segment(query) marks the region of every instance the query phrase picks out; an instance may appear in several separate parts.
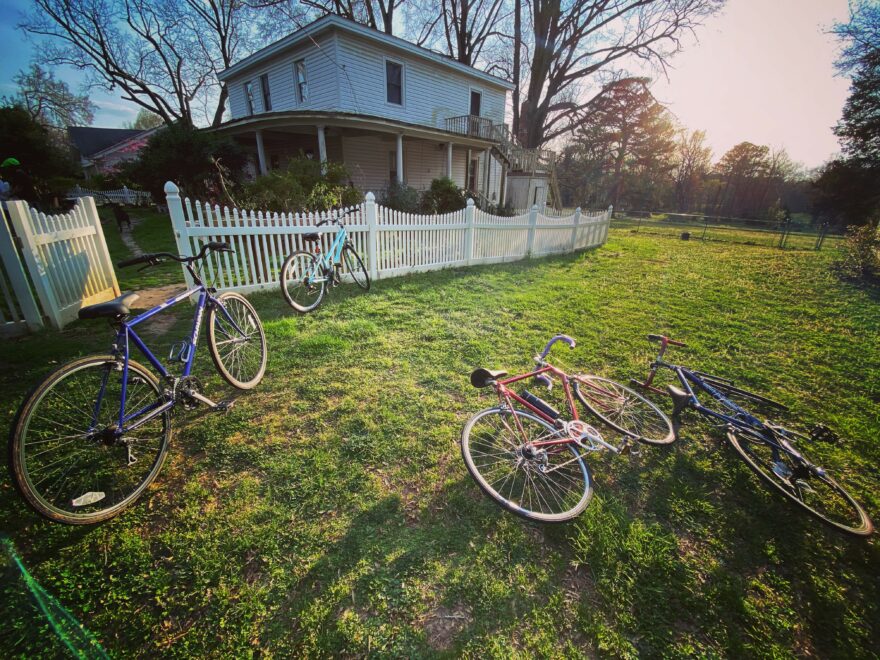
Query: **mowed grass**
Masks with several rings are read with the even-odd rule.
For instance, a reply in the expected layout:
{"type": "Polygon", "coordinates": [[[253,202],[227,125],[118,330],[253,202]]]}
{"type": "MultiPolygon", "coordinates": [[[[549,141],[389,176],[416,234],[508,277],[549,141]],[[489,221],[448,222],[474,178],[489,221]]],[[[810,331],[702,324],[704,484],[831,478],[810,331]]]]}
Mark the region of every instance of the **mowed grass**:
{"type": "MultiPolygon", "coordinates": [[[[809,447],[810,455],[835,471],[876,520],[880,518],[880,350],[880,292],[839,283],[829,271],[830,251],[819,253],[667,239],[614,231],[606,247],[581,254],[378,281],[367,294],[348,286],[332,291],[324,306],[307,318],[293,315],[276,292],[252,296],[266,327],[270,352],[265,381],[223,416],[199,411],[177,413],[171,456],[158,481],[140,503],[109,523],[81,530],[42,522],[25,508],[6,481],[0,493],[0,521],[37,579],[116,656],[222,657],[357,656],[580,657],[773,656],[874,657],[880,626],[880,555],[876,539],[850,539],[827,530],[765,489],[737,458],[718,431],[687,416],[680,441],[666,448],[646,448],[636,459],[591,455],[597,496],[576,523],[538,527],[504,513],[481,494],[465,470],[456,441],[468,416],[494,403],[489,393],[470,388],[467,375],[475,366],[527,371],[533,354],[555,333],[566,332],[579,340],[574,352],[558,346],[551,356],[559,365],[622,379],[644,374],[652,352],[646,333],[664,333],[689,343],[672,357],[726,375],[788,404],[805,423],[828,422],[844,439],[840,445],[809,447]]],[[[3,424],[7,424],[26,391],[56,362],[107,348],[111,331],[99,322],[0,345],[3,424]]],[[[24,655],[57,643],[23,596],[5,599],[3,644],[24,655]]],[[[210,396],[228,397],[203,347],[196,369],[210,396]]],[[[189,309],[182,305],[180,319],[157,343],[165,346],[187,334],[189,309]]]]}

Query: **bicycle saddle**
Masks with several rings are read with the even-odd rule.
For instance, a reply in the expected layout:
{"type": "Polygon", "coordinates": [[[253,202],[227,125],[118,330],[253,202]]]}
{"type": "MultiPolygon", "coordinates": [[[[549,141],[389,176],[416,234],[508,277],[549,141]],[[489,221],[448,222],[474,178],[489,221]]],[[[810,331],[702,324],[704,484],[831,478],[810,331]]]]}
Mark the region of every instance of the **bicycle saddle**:
{"type": "Polygon", "coordinates": [[[308,242],[313,242],[318,241],[320,237],[318,233],[308,233],[302,235],[303,241],[308,242]]]}
{"type": "Polygon", "coordinates": [[[471,373],[470,377],[470,381],[473,387],[478,388],[486,387],[498,379],[507,375],[507,372],[502,370],[490,370],[482,368],[478,368],[471,373]]]}
{"type": "Polygon", "coordinates": [[[130,307],[139,297],[138,293],[131,292],[127,292],[114,299],[109,301],[88,306],[81,308],[78,312],[78,319],[91,319],[105,317],[114,318],[118,318],[126,316],[130,313],[130,307]]]}

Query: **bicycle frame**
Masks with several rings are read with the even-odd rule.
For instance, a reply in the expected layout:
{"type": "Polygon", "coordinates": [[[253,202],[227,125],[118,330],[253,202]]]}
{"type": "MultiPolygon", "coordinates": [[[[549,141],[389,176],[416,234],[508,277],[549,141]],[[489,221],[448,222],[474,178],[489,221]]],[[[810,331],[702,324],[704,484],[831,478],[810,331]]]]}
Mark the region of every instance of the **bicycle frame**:
{"type": "Polygon", "coordinates": [[[308,279],[309,283],[327,281],[323,271],[340,262],[342,250],[347,241],[347,231],[341,223],[337,232],[328,250],[325,252],[319,250],[316,256],[315,266],[308,279]]]}
{"type": "MultiPolygon", "coordinates": [[[[173,378],[167,369],[149,349],[133,329],[134,326],[198,293],[198,300],[188,344],[182,349],[187,351],[181,378],[189,376],[193,366],[201,323],[206,309],[210,307],[217,307],[237,332],[244,334],[217,298],[212,295],[212,290],[203,284],[176,295],[163,303],[129,320],[120,322],[113,350],[114,354],[122,357],[122,388],[116,435],[121,436],[134,430],[175,406],[176,400],[174,396],[161,403],[153,403],[129,414],[125,414],[128,390],[129,363],[132,343],[165,380],[173,378]],[[129,423],[138,418],[134,423],[129,423]]],[[[96,430],[99,416],[110,374],[109,369],[103,378],[93,412],[91,430],[96,430]]]]}
{"type": "MultiPolygon", "coordinates": [[[[529,378],[537,377],[549,373],[560,378],[565,394],[566,402],[571,421],[581,421],[579,417],[572,392],[571,377],[560,369],[548,364],[528,373],[496,381],[494,387],[499,399],[509,408],[513,408],[512,399],[523,406],[540,418],[553,426],[559,426],[559,420],[553,418],[532,404],[507,386],[529,378]]],[[[571,437],[534,442],[531,446],[540,447],[568,444],[576,441],[571,437]]],[[[617,453],[621,450],[606,442],[600,437],[596,437],[592,440],[617,453]]],[[[520,435],[525,437],[525,432],[518,418],[514,417],[520,435]]],[[[559,431],[566,431],[565,427],[561,427],[559,431]]],[[[588,398],[594,399],[587,394],[588,398]]],[[[574,387],[578,387],[576,382],[574,387]]]]}

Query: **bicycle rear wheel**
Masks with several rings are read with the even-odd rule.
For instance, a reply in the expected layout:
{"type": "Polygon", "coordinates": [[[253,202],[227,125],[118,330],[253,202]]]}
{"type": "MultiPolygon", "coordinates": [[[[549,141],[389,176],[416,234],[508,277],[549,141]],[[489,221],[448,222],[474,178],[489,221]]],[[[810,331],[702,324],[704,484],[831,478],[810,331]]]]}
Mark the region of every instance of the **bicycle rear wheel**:
{"type": "Polygon", "coordinates": [[[285,260],[281,270],[280,286],[285,299],[294,310],[303,314],[311,311],[318,307],[322,301],[326,290],[327,278],[320,271],[317,258],[312,253],[305,251],[296,251],[285,260]]]}
{"type": "Polygon", "coordinates": [[[246,298],[240,294],[232,292],[220,294],[217,299],[223,307],[212,306],[208,315],[208,346],[213,361],[218,371],[225,380],[235,387],[244,390],[253,388],[260,382],[265,372],[267,360],[267,350],[265,334],[257,312],[246,298]]]}
{"type": "MultiPolygon", "coordinates": [[[[82,358],[64,365],[46,378],[22,404],[12,426],[9,445],[9,463],[14,483],[28,504],[47,519],[70,524],[91,524],[111,518],[135,502],[157,476],[165,459],[171,431],[169,411],[165,411],[130,433],[115,437],[122,394],[122,370],[120,361],[109,355],[82,358]]],[[[146,368],[130,360],[125,415],[131,415],[164,402],[159,382],[146,368]]]]}
{"type": "Polygon", "coordinates": [[[477,413],[466,424],[462,432],[461,450],[467,469],[482,490],[503,508],[526,519],[548,523],[565,522],[577,516],[588,506],[592,496],[592,480],[589,468],[574,442],[541,448],[530,448],[531,443],[556,439],[560,439],[560,432],[539,418],[523,411],[491,408],[477,413]]]}
{"type": "MultiPolygon", "coordinates": [[[[741,428],[728,430],[728,439],[741,458],[762,480],[786,498],[826,524],[840,531],[857,536],[869,536],[873,530],[873,525],[863,508],[835,480],[822,470],[811,469],[776,442],[767,439],[761,433],[741,428]]],[[[802,435],[783,429],[778,429],[790,440],[806,438],[802,435]]]]}
{"type": "Polygon", "coordinates": [[[676,439],[672,423],[668,417],[660,408],[644,397],[631,389],[608,379],[591,375],[578,375],[573,377],[575,385],[574,392],[576,397],[590,412],[609,426],[621,433],[635,437],[646,444],[659,445],[669,444],[676,439]]]}

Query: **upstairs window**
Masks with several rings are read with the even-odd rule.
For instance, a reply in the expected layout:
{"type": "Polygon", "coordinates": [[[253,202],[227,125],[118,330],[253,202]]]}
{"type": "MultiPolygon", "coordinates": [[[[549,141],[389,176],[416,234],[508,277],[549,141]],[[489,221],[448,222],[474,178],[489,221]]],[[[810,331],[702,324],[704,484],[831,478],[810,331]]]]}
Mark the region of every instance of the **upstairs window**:
{"type": "Polygon", "coordinates": [[[297,101],[300,105],[308,100],[308,88],[306,75],[305,62],[304,60],[299,60],[294,63],[294,74],[296,90],[297,101]]]}
{"type": "Polygon", "coordinates": [[[402,105],[403,95],[403,66],[398,63],[386,60],[386,101],[391,104],[402,105]]]}
{"type": "Polygon", "coordinates": [[[263,103],[263,108],[264,112],[268,112],[272,110],[271,98],[270,91],[268,74],[264,74],[260,76],[260,81],[263,103]]]}
{"type": "Polygon", "coordinates": [[[252,82],[249,81],[244,84],[245,93],[245,97],[247,110],[248,115],[254,115],[254,102],[253,87],[252,82]]]}

